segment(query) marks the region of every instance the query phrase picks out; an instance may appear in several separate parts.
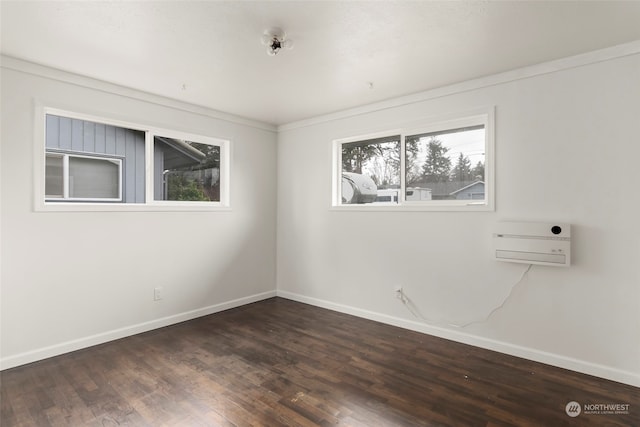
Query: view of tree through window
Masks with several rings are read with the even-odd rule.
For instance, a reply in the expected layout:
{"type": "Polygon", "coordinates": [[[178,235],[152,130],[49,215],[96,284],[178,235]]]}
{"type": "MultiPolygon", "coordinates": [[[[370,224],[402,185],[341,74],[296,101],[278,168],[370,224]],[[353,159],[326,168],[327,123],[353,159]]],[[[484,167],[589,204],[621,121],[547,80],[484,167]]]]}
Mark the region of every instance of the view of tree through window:
{"type": "Polygon", "coordinates": [[[169,130],[153,129],[134,123],[130,124],[47,108],[43,112],[45,123],[43,131],[44,142],[42,178],[38,179],[37,194],[42,203],[38,208],[47,209],[54,206],[57,210],[64,204],[69,207],[61,210],[94,210],[100,203],[100,209],[115,210],[126,210],[129,204],[146,205],[153,209],[169,210],[181,205],[181,209],[207,210],[227,207],[229,202],[228,193],[229,164],[228,149],[230,141],[169,130]]]}
{"type": "Polygon", "coordinates": [[[485,153],[486,147],[485,124],[403,136],[398,135],[345,143],[340,143],[341,161],[341,204],[392,204],[449,200],[465,201],[470,200],[485,201],[485,153]],[[403,171],[401,156],[403,146],[405,155],[403,171]],[[403,201],[401,195],[402,188],[406,189],[403,201]]]}
{"type": "Polygon", "coordinates": [[[407,136],[405,140],[406,165],[405,172],[407,201],[420,200],[485,200],[485,192],[484,172],[485,166],[485,129],[483,125],[475,126],[423,134],[407,136]]]}
{"type": "Polygon", "coordinates": [[[191,201],[220,201],[220,146],[155,136],[154,141],[154,164],[156,179],[155,178],[154,200],[191,201]]]}

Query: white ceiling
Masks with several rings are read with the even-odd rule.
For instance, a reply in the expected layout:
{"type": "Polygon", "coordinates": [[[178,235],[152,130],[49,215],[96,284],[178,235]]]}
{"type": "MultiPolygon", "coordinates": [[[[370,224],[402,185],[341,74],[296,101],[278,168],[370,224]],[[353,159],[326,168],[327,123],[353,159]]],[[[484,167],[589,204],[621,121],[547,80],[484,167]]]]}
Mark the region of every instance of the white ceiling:
{"type": "Polygon", "coordinates": [[[58,2],[15,2],[1,1],[1,50],[3,54],[272,124],[282,124],[534,64],[640,39],[640,1],[616,2],[454,1],[266,1],[58,2]],[[294,49],[270,58],[260,40],[264,30],[275,25],[284,29],[295,44],[294,49]]]}

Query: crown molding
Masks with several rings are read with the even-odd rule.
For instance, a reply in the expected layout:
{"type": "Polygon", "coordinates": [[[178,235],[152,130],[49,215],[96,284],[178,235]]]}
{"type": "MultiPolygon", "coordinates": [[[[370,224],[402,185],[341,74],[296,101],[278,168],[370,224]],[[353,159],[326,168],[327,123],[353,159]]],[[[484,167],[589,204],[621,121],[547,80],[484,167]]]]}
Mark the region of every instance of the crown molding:
{"type": "Polygon", "coordinates": [[[441,87],[361,106],[277,126],[278,132],[287,131],[385,110],[435,99],[489,87],[579,67],[633,55],[640,53],[640,40],[627,43],[542,63],[441,87]]]}
{"type": "Polygon", "coordinates": [[[272,132],[277,132],[277,127],[271,124],[250,119],[173,99],[104,81],[21,59],[3,54],[0,57],[0,68],[24,73],[99,91],[170,108],[250,127],[272,132]]]}
{"type": "Polygon", "coordinates": [[[640,53],[640,39],[631,42],[517,69],[403,96],[318,116],[277,126],[192,104],[103,81],[5,55],[0,55],[0,67],[26,73],[138,100],[255,128],[273,132],[282,132],[385,110],[507,83],[624,57],[640,53]]]}

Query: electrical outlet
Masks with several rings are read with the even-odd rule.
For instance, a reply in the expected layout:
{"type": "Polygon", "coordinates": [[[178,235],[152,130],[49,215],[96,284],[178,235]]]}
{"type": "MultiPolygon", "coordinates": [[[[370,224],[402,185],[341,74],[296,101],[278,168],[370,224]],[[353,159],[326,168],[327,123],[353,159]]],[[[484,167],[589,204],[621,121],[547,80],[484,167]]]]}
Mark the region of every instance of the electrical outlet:
{"type": "Polygon", "coordinates": [[[161,287],[158,287],[154,288],[154,301],[157,301],[162,300],[163,294],[163,288],[161,287]]]}

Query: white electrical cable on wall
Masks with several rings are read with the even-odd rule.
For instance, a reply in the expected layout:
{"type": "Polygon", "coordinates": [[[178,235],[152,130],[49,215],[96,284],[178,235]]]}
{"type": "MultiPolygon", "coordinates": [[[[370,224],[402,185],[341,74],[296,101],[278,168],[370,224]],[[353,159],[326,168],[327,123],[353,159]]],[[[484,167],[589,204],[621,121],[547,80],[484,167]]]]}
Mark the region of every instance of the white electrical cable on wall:
{"type": "Polygon", "coordinates": [[[418,308],[404,292],[402,288],[396,289],[397,296],[414,317],[422,321],[430,324],[450,326],[458,328],[465,328],[471,325],[481,323],[487,322],[494,314],[496,312],[504,307],[506,303],[511,297],[516,287],[523,281],[527,274],[531,269],[533,265],[529,264],[520,276],[518,280],[511,288],[509,292],[500,305],[491,310],[484,318],[460,324],[458,324],[448,321],[438,321],[426,318],[420,312],[418,308]]]}

